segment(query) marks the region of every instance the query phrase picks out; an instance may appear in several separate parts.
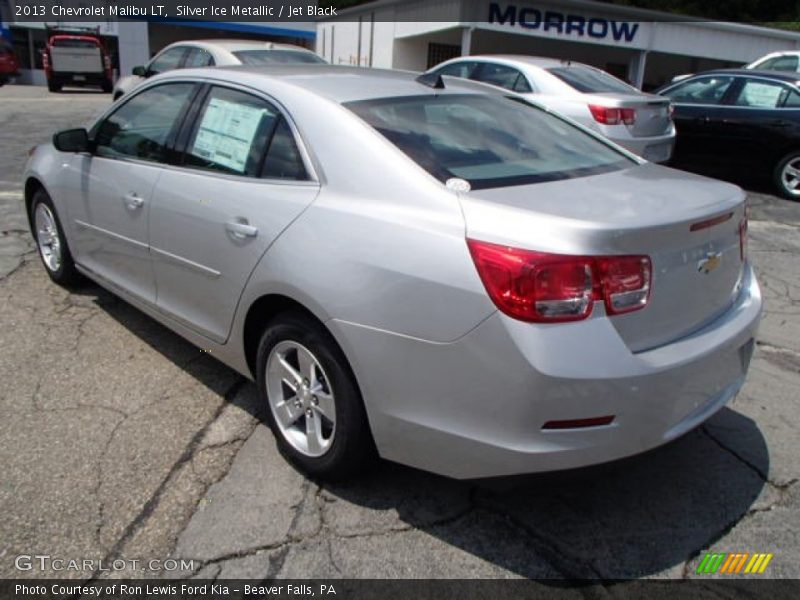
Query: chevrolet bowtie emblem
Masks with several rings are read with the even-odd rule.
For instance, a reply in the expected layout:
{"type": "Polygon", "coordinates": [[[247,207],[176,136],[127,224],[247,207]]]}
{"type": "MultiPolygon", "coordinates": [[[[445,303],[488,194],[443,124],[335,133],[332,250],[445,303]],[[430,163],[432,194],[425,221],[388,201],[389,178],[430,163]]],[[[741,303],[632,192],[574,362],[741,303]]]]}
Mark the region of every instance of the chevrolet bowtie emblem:
{"type": "Polygon", "coordinates": [[[714,270],[720,265],[722,258],[722,253],[708,253],[706,258],[699,261],[697,267],[698,272],[703,272],[701,273],[708,274],[714,270]]]}

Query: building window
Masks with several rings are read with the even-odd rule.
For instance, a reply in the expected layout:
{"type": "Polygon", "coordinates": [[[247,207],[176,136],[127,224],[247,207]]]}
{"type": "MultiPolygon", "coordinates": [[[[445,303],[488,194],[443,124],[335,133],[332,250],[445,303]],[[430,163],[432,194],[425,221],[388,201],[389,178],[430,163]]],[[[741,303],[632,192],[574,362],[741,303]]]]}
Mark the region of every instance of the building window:
{"type": "Polygon", "coordinates": [[[435,43],[428,43],[427,67],[428,69],[444,61],[461,56],[461,47],[458,45],[435,43]]]}

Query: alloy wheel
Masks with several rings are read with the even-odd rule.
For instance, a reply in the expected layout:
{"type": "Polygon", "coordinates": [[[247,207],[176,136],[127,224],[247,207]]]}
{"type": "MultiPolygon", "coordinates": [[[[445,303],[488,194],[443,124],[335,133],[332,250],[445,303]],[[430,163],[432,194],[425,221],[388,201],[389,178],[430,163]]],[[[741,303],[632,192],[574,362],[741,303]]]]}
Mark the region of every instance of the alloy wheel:
{"type": "Polygon", "coordinates": [[[62,260],[61,243],[55,218],[49,207],[43,203],[39,203],[36,208],[34,220],[38,246],[44,263],[49,270],[53,272],[58,271],[61,266],[62,260]]]}
{"type": "Polygon", "coordinates": [[[306,456],[317,457],[324,455],[331,448],[336,430],[335,398],[327,376],[318,359],[304,346],[294,341],[284,340],[274,346],[269,355],[266,366],[266,381],[268,401],[274,418],[282,435],[294,449],[306,456]]]}

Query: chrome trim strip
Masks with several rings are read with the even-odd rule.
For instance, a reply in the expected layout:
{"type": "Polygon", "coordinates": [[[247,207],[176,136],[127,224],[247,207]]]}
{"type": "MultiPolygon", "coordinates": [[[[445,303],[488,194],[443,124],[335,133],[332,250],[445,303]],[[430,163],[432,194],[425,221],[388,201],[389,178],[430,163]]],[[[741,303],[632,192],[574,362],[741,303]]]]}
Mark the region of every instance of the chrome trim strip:
{"type": "Polygon", "coordinates": [[[96,226],[75,218],[74,223],[80,227],[94,231],[112,239],[126,243],[127,243],[141,249],[148,250],[149,248],[148,244],[121,235],[96,226]]]}
{"type": "Polygon", "coordinates": [[[213,278],[217,278],[221,276],[221,272],[190,260],[163,250],[151,246],[150,248],[151,252],[159,255],[180,265],[191,269],[213,278]]]}

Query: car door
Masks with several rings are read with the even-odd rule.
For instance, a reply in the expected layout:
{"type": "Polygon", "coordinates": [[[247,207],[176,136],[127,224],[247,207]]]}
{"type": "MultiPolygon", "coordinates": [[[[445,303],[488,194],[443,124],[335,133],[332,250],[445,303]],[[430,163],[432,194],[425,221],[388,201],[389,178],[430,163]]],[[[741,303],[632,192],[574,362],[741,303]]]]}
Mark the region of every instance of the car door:
{"type": "Polygon", "coordinates": [[[92,154],[79,155],[76,170],[79,175],[76,184],[78,201],[72,204],[70,213],[73,218],[76,250],[80,263],[103,278],[142,299],[151,302],[155,301],[155,289],[149,249],[148,220],[153,189],[168,158],[170,145],[197,85],[190,83],[167,83],[141,90],[96,124],[90,135],[94,149],[92,154]]]}
{"type": "Polygon", "coordinates": [[[728,97],[720,110],[721,121],[718,125],[718,130],[725,138],[729,144],[727,155],[733,167],[756,168],[763,173],[765,169],[769,172],[774,167],[780,153],[784,152],[788,145],[798,139],[797,108],[790,106],[797,101],[797,92],[782,82],[760,77],[746,77],[728,97]]]}
{"type": "Polygon", "coordinates": [[[728,152],[724,129],[720,127],[724,113],[720,107],[724,99],[728,96],[737,80],[734,76],[723,74],[712,74],[691,78],[663,91],[662,94],[670,98],[674,108],[673,118],[677,132],[676,144],[673,154],[674,161],[700,160],[706,163],[724,161],[728,152]]]}
{"type": "Polygon", "coordinates": [[[197,332],[220,344],[227,339],[238,300],[252,271],[274,240],[316,198],[319,188],[301,151],[294,128],[289,119],[272,102],[243,90],[214,85],[208,88],[191,126],[181,133],[182,165],[166,170],[158,182],[150,218],[150,238],[157,289],[157,304],[160,309],[197,332]]]}

